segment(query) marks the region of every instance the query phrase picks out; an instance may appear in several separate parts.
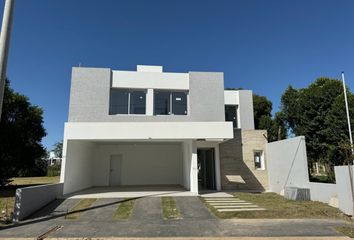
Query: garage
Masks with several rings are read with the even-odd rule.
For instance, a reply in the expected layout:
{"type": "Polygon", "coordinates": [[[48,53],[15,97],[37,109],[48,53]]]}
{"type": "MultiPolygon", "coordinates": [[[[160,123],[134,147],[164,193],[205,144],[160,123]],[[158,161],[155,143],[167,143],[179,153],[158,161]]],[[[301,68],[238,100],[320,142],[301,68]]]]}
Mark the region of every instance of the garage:
{"type": "Polygon", "coordinates": [[[181,143],[131,143],[103,144],[99,143],[96,150],[97,154],[94,160],[93,183],[94,186],[118,186],[141,185],[182,185],[183,174],[182,169],[183,165],[181,143]]]}

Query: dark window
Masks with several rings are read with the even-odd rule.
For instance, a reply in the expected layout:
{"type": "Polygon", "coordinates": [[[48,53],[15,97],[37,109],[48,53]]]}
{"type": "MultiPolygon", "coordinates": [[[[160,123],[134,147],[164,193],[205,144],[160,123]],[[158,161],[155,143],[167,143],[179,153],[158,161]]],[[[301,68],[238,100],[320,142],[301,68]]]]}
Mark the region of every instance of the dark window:
{"type": "Polygon", "coordinates": [[[154,114],[157,115],[166,115],[170,114],[170,92],[165,92],[155,91],[154,96],[154,114]]]}
{"type": "Polygon", "coordinates": [[[154,115],[187,115],[187,92],[181,92],[161,91],[155,91],[154,96],[154,115]]]}
{"type": "Polygon", "coordinates": [[[129,91],[124,89],[111,89],[110,107],[109,114],[128,114],[128,105],[129,91]]]}
{"type": "Polygon", "coordinates": [[[117,89],[111,89],[111,93],[110,104],[109,114],[113,115],[116,114],[145,114],[146,110],[146,92],[142,90],[117,89]]]}
{"type": "Polygon", "coordinates": [[[237,106],[235,105],[225,105],[225,121],[231,121],[233,122],[233,126],[234,128],[238,128],[237,121],[237,106]]]}
{"type": "Polygon", "coordinates": [[[187,115],[187,93],[185,92],[172,92],[172,113],[175,115],[187,115]]]}
{"type": "Polygon", "coordinates": [[[258,169],[262,169],[262,151],[256,151],[254,152],[254,156],[255,168],[258,169]]]}
{"type": "Polygon", "coordinates": [[[145,91],[131,91],[130,94],[130,109],[129,114],[145,114],[146,110],[146,95],[145,91]]]}

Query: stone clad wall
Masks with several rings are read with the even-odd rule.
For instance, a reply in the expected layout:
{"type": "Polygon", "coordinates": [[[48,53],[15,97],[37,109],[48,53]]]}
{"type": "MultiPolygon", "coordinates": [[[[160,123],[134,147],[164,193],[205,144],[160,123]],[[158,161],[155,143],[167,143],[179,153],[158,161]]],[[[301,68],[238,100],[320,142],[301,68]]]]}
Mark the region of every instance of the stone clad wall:
{"type": "Polygon", "coordinates": [[[248,130],[234,129],[234,138],[220,144],[220,157],[221,179],[221,186],[223,190],[250,190],[263,191],[269,188],[268,187],[267,161],[265,158],[265,170],[255,170],[253,151],[256,150],[260,150],[264,151],[264,159],[266,156],[266,146],[267,142],[266,137],[266,130],[248,130]]]}

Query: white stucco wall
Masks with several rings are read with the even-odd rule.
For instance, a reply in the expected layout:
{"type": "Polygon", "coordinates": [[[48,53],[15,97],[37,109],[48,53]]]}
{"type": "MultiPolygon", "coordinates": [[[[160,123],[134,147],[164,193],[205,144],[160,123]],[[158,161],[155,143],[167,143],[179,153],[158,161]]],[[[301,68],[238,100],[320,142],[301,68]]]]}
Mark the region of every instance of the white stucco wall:
{"type": "Polygon", "coordinates": [[[309,178],[307,162],[306,147],[305,137],[301,136],[280,141],[269,143],[267,145],[267,154],[268,170],[270,191],[278,193],[282,193],[285,187],[297,187],[310,189],[310,196],[312,201],[319,201],[330,204],[333,206],[338,207],[335,200],[339,196],[338,187],[338,181],[341,177],[336,174],[337,184],[325,183],[310,182],[309,178]]]}
{"type": "Polygon", "coordinates": [[[269,179],[269,184],[270,190],[274,192],[279,193],[285,189],[283,188],[292,186],[297,187],[308,187],[309,178],[308,173],[307,163],[306,148],[305,137],[300,136],[267,144],[267,163],[269,179]]]}
{"type": "Polygon", "coordinates": [[[62,166],[66,168],[63,173],[65,177],[63,192],[65,194],[91,187],[93,183],[92,179],[93,173],[93,163],[95,148],[95,144],[89,142],[81,141],[68,141],[66,145],[66,150],[65,162],[66,163],[62,166]]]}
{"type": "MultiPolygon", "coordinates": [[[[336,186],[337,184],[338,201],[340,210],[349,215],[353,215],[353,204],[350,180],[349,175],[350,177],[348,166],[335,166],[336,186]]],[[[352,166],[353,171],[354,171],[354,167],[352,166]]],[[[354,175],[353,178],[354,180],[354,175]]]]}
{"type": "Polygon", "coordinates": [[[123,88],[146,89],[166,89],[185,90],[189,90],[189,73],[177,73],[157,72],[137,71],[139,72],[131,71],[123,71],[114,70],[112,73],[112,88],[123,88]]]}
{"type": "Polygon", "coordinates": [[[183,165],[182,154],[182,147],[180,143],[132,143],[128,144],[99,144],[95,157],[94,163],[93,186],[109,186],[109,177],[110,161],[111,155],[118,154],[122,155],[121,185],[152,185],[156,184],[160,185],[165,184],[178,184],[183,185],[183,178],[182,169],[183,165]]]}

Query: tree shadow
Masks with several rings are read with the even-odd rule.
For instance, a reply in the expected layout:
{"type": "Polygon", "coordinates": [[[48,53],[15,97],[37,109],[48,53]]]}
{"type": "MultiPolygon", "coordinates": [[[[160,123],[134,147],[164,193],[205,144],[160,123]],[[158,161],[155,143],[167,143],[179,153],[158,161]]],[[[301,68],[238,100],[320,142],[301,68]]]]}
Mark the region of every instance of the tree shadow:
{"type": "Polygon", "coordinates": [[[57,207],[61,205],[66,199],[57,199],[46,205],[46,206],[32,214],[27,218],[18,223],[14,223],[10,225],[6,226],[0,226],[0,230],[3,230],[15,228],[28,225],[34,224],[64,217],[70,214],[87,212],[88,211],[105,207],[133,200],[141,199],[143,198],[156,196],[160,196],[160,194],[153,194],[149,195],[146,195],[142,197],[129,198],[123,199],[119,199],[116,201],[99,205],[93,206],[91,206],[87,208],[78,210],[65,212],[60,211],[56,212],[57,207]]]}

